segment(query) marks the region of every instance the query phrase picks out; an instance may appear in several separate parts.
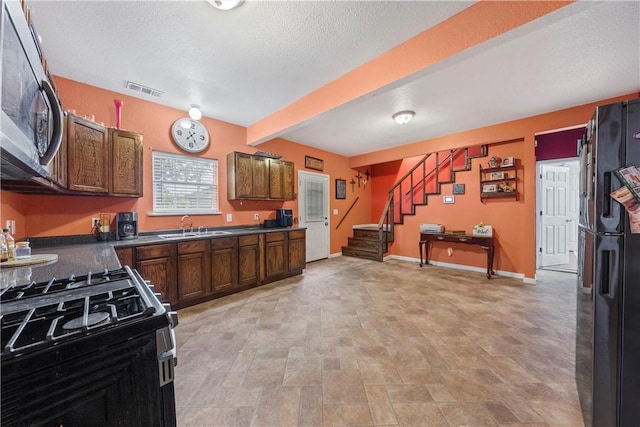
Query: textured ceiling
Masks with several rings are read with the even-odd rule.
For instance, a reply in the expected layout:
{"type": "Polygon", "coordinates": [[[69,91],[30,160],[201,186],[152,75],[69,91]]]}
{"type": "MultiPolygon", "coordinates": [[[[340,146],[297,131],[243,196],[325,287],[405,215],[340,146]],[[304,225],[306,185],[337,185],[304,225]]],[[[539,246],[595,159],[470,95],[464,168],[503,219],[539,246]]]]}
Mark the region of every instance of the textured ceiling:
{"type": "MultiPolygon", "coordinates": [[[[52,72],[63,77],[136,97],[123,86],[129,80],[165,92],[163,98],[139,97],[187,111],[189,104],[200,104],[204,115],[247,127],[468,7],[472,2],[401,1],[281,2],[248,1],[236,10],[221,13],[204,1],[28,1],[52,72]]],[[[274,135],[310,146],[350,156],[577,105],[640,90],[640,2],[583,2],[574,3],[443,61],[380,90],[274,135]],[[391,121],[391,113],[408,108],[417,112],[413,122],[401,127],[391,121]]]]}

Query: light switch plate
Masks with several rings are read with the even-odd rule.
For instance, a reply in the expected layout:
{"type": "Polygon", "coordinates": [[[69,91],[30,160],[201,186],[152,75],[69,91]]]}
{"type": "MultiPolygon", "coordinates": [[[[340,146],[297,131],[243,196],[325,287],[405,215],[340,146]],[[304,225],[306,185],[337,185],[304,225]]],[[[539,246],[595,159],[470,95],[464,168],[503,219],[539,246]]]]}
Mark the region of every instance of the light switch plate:
{"type": "Polygon", "coordinates": [[[226,222],[232,222],[232,215],[233,214],[230,213],[226,214],[226,222]]]}
{"type": "Polygon", "coordinates": [[[333,215],[338,215],[338,209],[333,209],[333,215]]]}
{"type": "Polygon", "coordinates": [[[443,203],[447,204],[451,204],[455,203],[455,200],[454,196],[443,196],[443,203]]]}

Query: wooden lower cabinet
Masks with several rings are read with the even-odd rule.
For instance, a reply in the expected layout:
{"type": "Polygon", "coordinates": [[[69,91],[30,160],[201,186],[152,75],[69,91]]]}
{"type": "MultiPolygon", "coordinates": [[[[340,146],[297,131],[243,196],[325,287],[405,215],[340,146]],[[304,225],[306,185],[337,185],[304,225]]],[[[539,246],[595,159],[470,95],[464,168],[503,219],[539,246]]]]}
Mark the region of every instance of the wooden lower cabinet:
{"type": "Polygon", "coordinates": [[[176,260],[176,244],[160,244],[156,245],[141,246],[136,248],[136,268],[143,278],[149,281],[154,285],[156,292],[160,293],[163,299],[173,305],[178,303],[177,287],[176,260]]]}
{"type": "Polygon", "coordinates": [[[304,268],[306,264],[306,230],[296,230],[288,232],[288,268],[289,272],[301,272],[304,268]]]}
{"type": "Polygon", "coordinates": [[[277,280],[285,276],[288,270],[286,257],[287,251],[287,232],[273,232],[265,234],[265,282],[277,280]]]}
{"type": "Polygon", "coordinates": [[[125,248],[116,248],[115,252],[118,259],[122,267],[123,266],[127,266],[134,267],[134,247],[127,247],[125,248]]]}
{"type": "Polygon", "coordinates": [[[211,269],[209,245],[209,240],[197,240],[177,243],[177,287],[178,299],[180,303],[195,299],[201,299],[212,293],[211,286],[211,269]]]}
{"type": "Polygon", "coordinates": [[[238,261],[239,265],[238,272],[239,275],[238,279],[239,285],[243,287],[251,285],[257,285],[259,281],[260,265],[260,256],[259,235],[238,236],[238,261]]]}
{"type": "Polygon", "coordinates": [[[238,287],[238,237],[228,237],[226,238],[211,239],[211,263],[213,292],[216,293],[226,292],[234,288],[238,287]]]}
{"type": "Polygon", "coordinates": [[[150,281],[165,301],[169,302],[174,309],[187,307],[201,302],[302,273],[305,266],[305,230],[291,230],[264,233],[196,240],[189,240],[171,243],[131,247],[119,247],[115,249],[121,265],[134,266],[145,280],[150,281]]]}

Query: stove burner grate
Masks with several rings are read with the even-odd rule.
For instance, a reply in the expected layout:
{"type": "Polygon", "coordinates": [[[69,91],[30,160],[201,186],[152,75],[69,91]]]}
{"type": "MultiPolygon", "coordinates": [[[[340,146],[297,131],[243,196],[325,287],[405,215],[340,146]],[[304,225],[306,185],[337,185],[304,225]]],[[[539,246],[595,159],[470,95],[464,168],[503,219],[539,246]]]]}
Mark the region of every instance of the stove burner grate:
{"type": "Polygon", "coordinates": [[[109,313],[101,312],[87,314],[86,318],[83,316],[77,317],[63,324],[62,327],[65,330],[73,330],[85,327],[91,327],[99,324],[110,318],[109,313]]]}

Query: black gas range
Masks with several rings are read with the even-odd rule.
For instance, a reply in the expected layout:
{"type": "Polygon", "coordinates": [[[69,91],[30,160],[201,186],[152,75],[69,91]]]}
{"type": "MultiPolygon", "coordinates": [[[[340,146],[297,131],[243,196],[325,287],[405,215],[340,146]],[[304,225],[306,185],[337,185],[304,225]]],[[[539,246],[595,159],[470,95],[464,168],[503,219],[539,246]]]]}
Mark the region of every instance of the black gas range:
{"type": "Polygon", "coordinates": [[[0,291],[1,389],[1,425],[9,426],[175,426],[175,404],[172,372],[176,362],[174,328],[177,324],[177,317],[135,270],[125,267],[120,269],[8,287],[0,291]]]}

